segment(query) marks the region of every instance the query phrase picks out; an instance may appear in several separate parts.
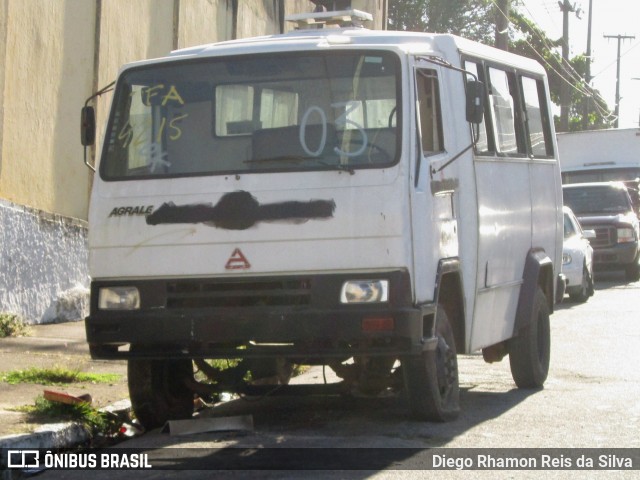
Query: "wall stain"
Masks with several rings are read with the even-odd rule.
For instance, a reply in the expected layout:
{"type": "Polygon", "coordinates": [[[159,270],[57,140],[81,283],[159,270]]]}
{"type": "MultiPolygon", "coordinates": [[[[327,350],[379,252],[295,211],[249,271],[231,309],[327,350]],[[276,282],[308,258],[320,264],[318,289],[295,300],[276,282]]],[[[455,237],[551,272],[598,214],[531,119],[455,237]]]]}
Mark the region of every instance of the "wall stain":
{"type": "Polygon", "coordinates": [[[232,230],[244,230],[264,221],[288,221],[296,223],[301,223],[313,219],[324,219],[333,217],[336,205],[333,200],[288,201],[262,205],[249,192],[243,191],[229,192],[222,196],[216,205],[209,203],[176,205],[172,202],[164,203],[156,210],[145,218],[148,225],[196,223],[201,223],[218,228],[232,230]]]}

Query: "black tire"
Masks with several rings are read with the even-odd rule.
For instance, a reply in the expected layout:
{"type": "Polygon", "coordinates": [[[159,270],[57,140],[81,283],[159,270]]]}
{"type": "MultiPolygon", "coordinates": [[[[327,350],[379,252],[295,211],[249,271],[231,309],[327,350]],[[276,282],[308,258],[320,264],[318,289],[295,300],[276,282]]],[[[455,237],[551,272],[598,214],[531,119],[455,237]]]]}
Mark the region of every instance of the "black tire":
{"type": "Polygon", "coordinates": [[[509,341],[509,357],[512,376],[518,388],[537,388],[542,387],[547,377],[550,363],[550,331],[549,310],[546,298],[541,288],[537,287],[535,295],[532,316],[528,325],[520,330],[516,336],[509,341]]]}
{"type": "Polygon", "coordinates": [[[187,387],[183,381],[187,378],[193,378],[193,366],[191,360],[167,360],[129,359],[128,364],[128,385],[132,408],[136,417],[143,427],[147,430],[163,426],[167,421],[192,418],[194,406],[194,394],[187,387]]]}
{"type": "Polygon", "coordinates": [[[436,350],[424,352],[420,355],[404,357],[401,362],[406,394],[412,416],[420,420],[443,422],[453,420],[458,416],[460,411],[459,400],[459,382],[456,350],[453,332],[444,308],[439,305],[436,314],[436,334],[438,341],[436,350]]]}
{"type": "Polygon", "coordinates": [[[593,290],[593,286],[592,285],[593,281],[591,276],[585,264],[583,270],[581,285],[569,291],[570,298],[573,302],[582,303],[586,302],[591,295],[593,290]]]}

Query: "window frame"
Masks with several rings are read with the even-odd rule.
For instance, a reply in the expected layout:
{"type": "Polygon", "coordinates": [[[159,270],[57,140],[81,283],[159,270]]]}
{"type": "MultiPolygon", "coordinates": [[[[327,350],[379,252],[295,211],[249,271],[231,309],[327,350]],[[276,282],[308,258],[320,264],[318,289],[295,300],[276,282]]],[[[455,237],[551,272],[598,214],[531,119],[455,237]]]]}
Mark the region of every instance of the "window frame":
{"type": "MultiPolygon", "coordinates": [[[[496,152],[495,141],[493,137],[493,117],[489,114],[488,103],[488,95],[486,87],[485,89],[485,106],[483,118],[484,132],[486,139],[486,150],[478,150],[477,143],[474,142],[474,151],[476,155],[491,156],[496,152]]],[[[461,60],[464,68],[468,73],[467,63],[473,63],[476,67],[476,72],[470,72],[477,75],[477,80],[485,86],[487,85],[483,60],[476,58],[463,56],[461,60]]],[[[467,78],[465,76],[465,93],[466,91],[466,82],[467,78]]],[[[471,125],[472,129],[476,127],[471,125]]],[[[471,134],[475,136],[474,132],[471,134]]]]}
{"type": "Polygon", "coordinates": [[[527,148],[524,140],[525,128],[519,89],[515,69],[492,63],[486,65],[487,90],[489,111],[493,119],[493,129],[495,152],[498,156],[514,158],[523,157],[527,156],[527,148]],[[493,98],[494,87],[491,75],[492,71],[503,73],[507,88],[511,103],[511,110],[513,121],[513,131],[515,146],[515,151],[502,151],[502,146],[499,140],[501,133],[499,130],[500,126],[495,114],[495,106],[493,98]]]}
{"type": "Polygon", "coordinates": [[[545,83],[543,77],[536,76],[527,72],[524,72],[518,76],[518,81],[522,94],[522,101],[524,117],[526,137],[528,153],[531,158],[549,159],[554,158],[554,149],[551,132],[551,117],[545,89],[545,83]],[[540,109],[540,117],[545,148],[545,155],[535,155],[531,143],[530,118],[526,106],[525,91],[523,84],[523,79],[528,79],[534,81],[536,85],[536,91],[540,109]]]}
{"type": "Polygon", "coordinates": [[[442,98],[441,80],[439,72],[436,68],[416,65],[414,69],[414,77],[416,92],[416,99],[418,106],[417,114],[419,122],[419,144],[422,157],[424,158],[442,153],[446,151],[445,143],[443,115],[442,114],[442,98]],[[435,139],[439,145],[438,150],[427,150],[425,147],[425,138],[422,112],[420,109],[421,105],[420,100],[424,98],[419,90],[421,78],[428,79],[426,78],[435,79],[436,90],[432,94],[435,101],[431,108],[432,114],[435,118],[437,131],[437,139],[435,139]],[[422,72],[430,72],[428,77],[422,72]]]}
{"type": "MultiPolygon", "coordinates": [[[[478,78],[485,86],[485,104],[484,121],[487,140],[487,151],[480,151],[474,145],[474,155],[480,157],[508,158],[512,159],[525,158],[540,160],[555,160],[555,147],[552,137],[551,124],[552,120],[548,96],[548,84],[544,80],[544,76],[521,68],[471,55],[461,54],[461,64],[466,68],[468,63],[476,65],[478,78]],[[513,100],[513,108],[516,151],[512,152],[501,152],[498,143],[498,127],[491,97],[492,90],[489,69],[505,72],[510,95],[513,100]],[[534,154],[531,144],[530,128],[522,81],[523,77],[536,82],[537,91],[546,155],[534,154]]],[[[473,134],[474,125],[470,125],[473,134]]]]}
{"type": "MultiPolygon", "coordinates": [[[[335,166],[320,165],[303,169],[290,167],[274,168],[257,168],[245,171],[231,168],[217,171],[182,172],[163,175],[145,174],[131,175],[119,173],[123,165],[112,163],[108,165],[109,149],[118,133],[113,130],[121,109],[116,106],[119,102],[125,102],[128,95],[124,92],[129,84],[138,72],[149,70],[168,68],[188,68],[193,65],[201,65],[210,62],[228,62],[232,59],[250,60],[254,58],[267,58],[266,53],[255,54],[226,55],[213,57],[199,57],[186,60],[171,60],[135,65],[121,72],[115,84],[113,105],[110,109],[106,129],[106,136],[101,149],[98,171],[100,178],[106,182],[149,180],[157,180],[187,177],[207,177],[240,174],[284,173],[308,173],[336,170],[335,166]]],[[[403,72],[401,55],[395,50],[382,48],[354,48],[332,52],[328,51],[300,50],[276,53],[279,58],[293,57],[297,56],[322,58],[326,56],[332,57],[353,55],[374,56],[379,55],[390,59],[395,79],[395,95],[396,103],[393,129],[396,137],[395,150],[388,163],[357,164],[351,167],[355,170],[383,169],[397,166],[402,158],[403,124],[403,72]]],[[[215,125],[213,121],[209,132],[212,138],[220,138],[222,142],[232,141],[236,136],[216,137],[215,132],[215,125]]],[[[212,116],[216,112],[215,89],[213,89],[211,102],[212,116]]],[[[259,113],[259,104],[256,109],[259,113]]],[[[254,91],[254,102],[256,96],[254,91]]],[[[228,82],[221,82],[220,85],[228,82]]]]}

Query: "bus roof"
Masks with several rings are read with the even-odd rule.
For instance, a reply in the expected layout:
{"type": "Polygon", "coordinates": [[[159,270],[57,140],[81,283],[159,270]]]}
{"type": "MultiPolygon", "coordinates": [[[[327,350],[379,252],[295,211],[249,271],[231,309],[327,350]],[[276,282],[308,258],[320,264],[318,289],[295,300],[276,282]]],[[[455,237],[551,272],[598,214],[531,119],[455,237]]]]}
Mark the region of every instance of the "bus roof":
{"type": "Polygon", "coordinates": [[[138,66],[168,61],[230,55],[272,53],[280,52],[314,50],[320,48],[371,48],[394,49],[410,54],[444,56],[449,62],[459,57],[460,53],[523,69],[543,76],[546,72],[539,63],[533,60],[450,34],[443,34],[371,30],[360,28],[349,27],[347,28],[333,28],[294,30],[288,33],[231,40],[185,48],[173,51],[166,57],[136,62],[127,66],[138,66]]]}

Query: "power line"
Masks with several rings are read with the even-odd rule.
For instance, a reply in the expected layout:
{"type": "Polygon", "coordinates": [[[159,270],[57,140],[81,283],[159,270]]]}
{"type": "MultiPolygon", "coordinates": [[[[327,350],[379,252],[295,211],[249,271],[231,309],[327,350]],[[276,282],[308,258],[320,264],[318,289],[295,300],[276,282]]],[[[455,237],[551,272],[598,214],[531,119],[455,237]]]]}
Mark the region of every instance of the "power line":
{"type": "MultiPolygon", "coordinates": [[[[546,35],[542,35],[539,30],[535,29],[530,30],[531,34],[538,37],[538,41],[539,39],[549,51],[553,51],[557,49],[557,45],[549,43],[549,39],[546,35]]],[[[578,72],[574,69],[572,65],[568,64],[566,70],[566,74],[570,75],[570,79],[578,83],[582,82],[582,78],[578,72]]],[[[528,14],[531,20],[537,23],[541,23],[536,20],[535,16],[531,10],[525,5],[524,7],[528,14]]],[[[556,72],[561,78],[570,84],[572,83],[557,71],[556,72]]],[[[534,48],[531,44],[527,42],[530,47],[534,48]]],[[[587,94],[587,91],[582,93],[587,94]]]]}
{"type": "MultiPolygon", "coordinates": [[[[567,79],[563,72],[558,71],[553,65],[546,60],[536,48],[525,38],[521,39],[530,47],[532,51],[540,60],[544,64],[551,70],[558,75],[560,79],[577,92],[582,95],[592,98],[599,97],[602,102],[606,103],[602,97],[588,85],[586,89],[580,89],[583,79],[577,71],[570,64],[566,65],[565,73],[571,78],[567,79]],[[576,83],[575,85],[571,80],[576,83]]],[[[536,29],[528,30],[532,35],[537,37],[549,51],[555,50],[557,46],[550,44],[548,38],[544,36],[536,29]]],[[[520,5],[527,11],[531,19],[536,22],[535,16],[526,5],[520,5]]],[[[490,0],[495,6],[504,16],[505,12],[500,9],[495,0],[490,0]]]]}
{"type": "MultiPolygon", "coordinates": [[[[603,73],[616,63],[618,61],[615,59],[609,63],[598,72],[591,77],[592,79],[602,74],[603,73]]],[[[621,58],[623,58],[633,50],[639,46],[640,46],[640,41],[634,43],[631,47],[626,50],[621,54],[621,58]]]]}
{"type": "MultiPolygon", "coordinates": [[[[594,107],[603,118],[608,119],[612,119],[613,117],[610,111],[602,107],[601,102],[606,106],[606,102],[600,94],[588,84],[583,83],[584,80],[571,64],[566,64],[562,72],[557,69],[543,57],[541,53],[524,37],[523,40],[546,67],[557,75],[561,81],[575,91],[587,98],[595,100],[594,107]]],[[[549,39],[536,29],[529,30],[531,35],[536,37],[550,51],[554,51],[557,47],[549,43],[549,39]]],[[[539,23],[527,5],[521,5],[526,11],[532,21],[539,23]]],[[[498,7],[493,0],[492,3],[498,7]]]]}
{"type": "MultiPolygon", "coordinates": [[[[552,70],[565,82],[571,87],[583,95],[588,95],[588,91],[582,91],[578,88],[560,72],[548,62],[526,38],[522,39],[541,60],[545,64],[552,70]]],[[[550,52],[557,48],[556,46],[549,43],[549,39],[542,35],[541,35],[539,31],[533,29],[529,32],[539,39],[550,52]]],[[[566,73],[572,78],[570,79],[579,84],[582,80],[582,78],[570,64],[567,66],[566,73]]],[[[533,21],[535,21],[534,17],[528,7],[524,6],[533,21]]],[[[500,10],[500,7],[496,4],[495,0],[491,0],[494,5],[500,10]]],[[[502,12],[504,16],[504,12],[502,12]]]]}

